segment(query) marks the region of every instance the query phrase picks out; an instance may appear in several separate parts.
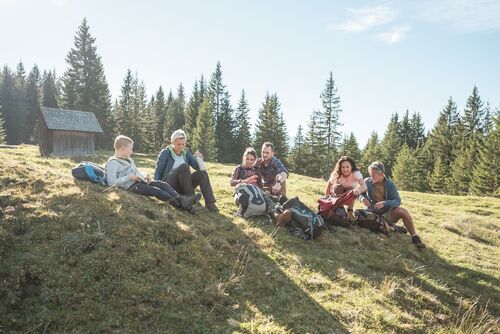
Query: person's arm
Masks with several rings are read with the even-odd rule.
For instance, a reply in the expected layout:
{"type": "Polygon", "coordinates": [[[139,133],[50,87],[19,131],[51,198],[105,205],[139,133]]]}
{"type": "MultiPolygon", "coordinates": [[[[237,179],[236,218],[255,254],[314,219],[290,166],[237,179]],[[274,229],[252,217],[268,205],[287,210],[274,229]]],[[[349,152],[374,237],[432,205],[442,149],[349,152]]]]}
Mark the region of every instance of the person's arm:
{"type": "Polygon", "coordinates": [[[356,171],[354,175],[356,178],[358,185],[354,190],[355,195],[359,195],[367,191],[367,187],[365,182],[360,171],[356,171]]]}
{"type": "Polygon", "coordinates": [[[163,173],[167,163],[168,155],[168,149],[163,149],[158,156],[156,165],[154,173],[154,180],[162,180],[163,173]]]}
{"type": "Polygon", "coordinates": [[[242,180],[238,179],[240,168],[239,166],[233,170],[230,182],[230,185],[233,187],[240,183],[242,182],[240,181],[242,180]]]}
{"type": "Polygon", "coordinates": [[[105,167],[107,176],[106,179],[108,186],[111,186],[120,187],[132,179],[129,175],[123,176],[119,178],[117,177],[117,173],[121,166],[119,162],[112,160],[107,162],[105,167]]]}
{"type": "Polygon", "coordinates": [[[288,171],[282,162],[278,158],[274,158],[272,162],[273,164],[277,174],[280,174],[284,176],[283,182],[286,178],[287,178],[289,173],[288,171]]]}
{"type": "Polygon", "coordinates": [[[186,160],[187,164],[197,171],[200,170],[199,165],[195,157],[191,154],[189,150],[186,153],[186,160]]]}
{"type": "Polygon", "coordinates": [[[332,181],[330,177],[329,179],[326,186],[325,191],[325,195],[331,195],[330,190],[332,186],[333,182],[332,184],[332,181]]]}
{"type": "Polygon", "coordinates": [[[393,208],[399,207],[401,204],[401,199],[398,191],[396,186],[392,181],[388,180],[385,181],[388,182],[386,198],[388,199],[384,201],[384,207],[388,207],[393,208]]]}
{"type": "Polygon", "coordinates": [[[370,178],[366,178],[364,181],[366,188],[366,190],[360,194],[358,198],[359,198],[360,202],[367,208],[371,208],[372,206],[372,205],[369,193],[368,181],[366,181],[370,178]]]}

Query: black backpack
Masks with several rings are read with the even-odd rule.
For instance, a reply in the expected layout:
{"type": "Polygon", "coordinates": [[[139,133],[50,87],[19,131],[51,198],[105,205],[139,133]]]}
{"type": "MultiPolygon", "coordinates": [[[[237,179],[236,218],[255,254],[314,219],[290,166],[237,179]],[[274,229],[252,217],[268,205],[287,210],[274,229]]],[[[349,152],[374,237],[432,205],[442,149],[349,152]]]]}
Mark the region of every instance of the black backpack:
{"type": "Polygon", "coordinates": [[[268,211],[267,203],[264,198],[265,194],[260,188],[254,185],[244,184],[239,184],[234,191],[234,199],[239,208],[239,213],[246,218],[251,216],[266,215],[268,211]]]}
{"type": "Polygon", "coordinates": [[[317,214],[298,199],[298,197],[294,197],[287,201],[282,206],[283,210],[290,209],[292,215],[292,219],[287,225],[291,234],[298,238],[306,240],[316,239],[322,234],[325,224],[323,218],[317,214]]]}
{"type": "Polygon", "coordinates": [[[97,183],[102,185],[106,185],[105,175],[106,175],[104,168],[98,165],[91,162],[87,162],[83,161],[76,166],[72,169],[72,174],[75,178],[92,182],[97,183]]]}
{"type": "Polygon", "coordinates": [[[382,233],[388,237],[388,232],[385,220],[382,216],[365,209],[358,209],[354,211],[354,215],[359,226],[370,230],[377,233],[382,233]]]}

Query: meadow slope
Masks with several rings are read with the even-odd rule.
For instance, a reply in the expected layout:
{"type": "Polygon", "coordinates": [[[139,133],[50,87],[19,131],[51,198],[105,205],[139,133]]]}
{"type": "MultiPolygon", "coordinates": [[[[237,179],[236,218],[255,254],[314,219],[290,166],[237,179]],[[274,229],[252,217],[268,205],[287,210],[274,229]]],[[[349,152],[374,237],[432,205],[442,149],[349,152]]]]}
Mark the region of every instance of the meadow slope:
{"type": "MultiPolygon", "coordinates": [[[[69,170],[81,159],[40,159],[36,146],[23,145],[16,148],[0,148],[0,266],[0,332],[39,333],[51,332],[92,333],[124,332],[165,333],[467,333],[499,333],[498,320],[500,313],[500,271],[499,262],[500,198],[467,197],[401,192],[403,204],[413,213],[418,231],[428,248],[419,252],[411,243],[408,235],[393,234],[389,238],[360,229],[335,229],[333,233],[325,232],[318,241],[308,242],[295,239],[284,229],[277,229],[265,219],[235,219],[229,177],[233,165],[207,163],[221,212],[213,214],[202,208],[195,216],[176,210],[158,201],[118,190],[105,191],[105,187],[73,179],[69,170]]],[[[297,195],[312,208],[323,189],[324,181],[292,174],[289,180],[288,193],[297,195]]],[[[156,156],[138,154],[134,156],[138,166],[152,173],[156,156]]],[[[110,152],[100,152],[93,160],[103,164],[110,152]]]]}

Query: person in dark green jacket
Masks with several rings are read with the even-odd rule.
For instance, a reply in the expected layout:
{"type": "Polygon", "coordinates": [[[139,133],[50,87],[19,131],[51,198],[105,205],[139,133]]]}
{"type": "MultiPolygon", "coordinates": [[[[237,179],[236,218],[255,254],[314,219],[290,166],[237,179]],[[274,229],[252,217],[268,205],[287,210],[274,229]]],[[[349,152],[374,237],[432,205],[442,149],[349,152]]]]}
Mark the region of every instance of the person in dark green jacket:
{"type": "Polygon", "coordinates": [[[401,202],[400,195],[394,182],[385,176],[385,166],[379,161],[375,161],[367,168],[371,177],[364,179],[368,190],[360,195],[360,200],[367,209],[375,213],[383,216],[388,223],[395,223],[401,218],[405,226],[411,236],[413,243],[419,248],[425,248],[425,245],[417,234],[415,228],[412,217],[408,211],[400,206],[401,202]]]}

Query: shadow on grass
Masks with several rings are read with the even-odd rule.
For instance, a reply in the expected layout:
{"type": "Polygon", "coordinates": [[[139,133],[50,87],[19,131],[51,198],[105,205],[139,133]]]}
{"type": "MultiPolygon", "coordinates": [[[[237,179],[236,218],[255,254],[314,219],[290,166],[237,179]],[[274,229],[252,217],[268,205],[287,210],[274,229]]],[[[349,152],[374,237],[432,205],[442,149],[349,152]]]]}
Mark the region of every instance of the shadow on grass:
{"type": "Polygon", "coordinates": [[[387,291],[387,300],[377,302],[388,309],[395,304],[401,315],[410,315],[399,324],[381,322],[380,326],[388,331],[405,332],[414,326],[413,331],[426,330],[421,324],[435,326],[444,321],[450,321],[450,317],[458,312],[461,298],[467,298],[474,301],[477,297],[483,306],[488,305],[489,312],[496,317],[500,312],[500,280],[494,276],[453,264],[429,248],[419,252],[412,243],[408,235],[393,234],[388,238],[370,233],[363,229],[355,227],[349,230],[336,228],[334,234],[325,233],[314,243],[294,240],[291,236],[280,234],[276,241],[280,247],[292,253],[312,271],[320,273],[332,281],[342,280],[342,276],[353,274],[373,288],[387,291]],[[315,249],[315,257],[303,256],[310,253],[311,246],[315,249]],[[412,318],[421,321],[420,327],[412,323],[412,318]],[[337,248],[340,242],[342,249],[337,248]]]}
{"type": "Polygon", "coordinates": [[[272,259],[227,217],[201,209],[195,216],[176,210],[157,201],[119,190],[103,193],[103,187],[85,182],[75,181],[82,192],[80,196],[55,194],[47,199],[40,192],[41,207],[23,216],[15,217],[7,224],[2,224],[2,241],[10,252],[2,252],[0,279],[6,284],[0,289],[2,318],[0,329],[8,331],[103,332],[118,331],[184,333],[227,332],[236,329],[244,333],[254,332],[259,327],[261,331],[322,333],[327,332],[348,332],[336,316],[325,309],[292,281],[272,259]],[[15,233],[15,226],[22,221],[29,221],[22,236],[15,233]],[[241,327],[237,322],[249,324],[241,327]]]}

